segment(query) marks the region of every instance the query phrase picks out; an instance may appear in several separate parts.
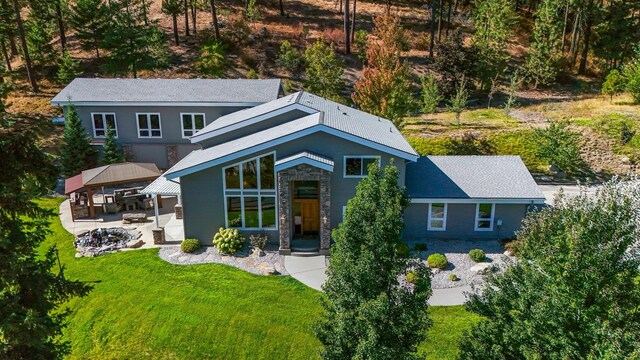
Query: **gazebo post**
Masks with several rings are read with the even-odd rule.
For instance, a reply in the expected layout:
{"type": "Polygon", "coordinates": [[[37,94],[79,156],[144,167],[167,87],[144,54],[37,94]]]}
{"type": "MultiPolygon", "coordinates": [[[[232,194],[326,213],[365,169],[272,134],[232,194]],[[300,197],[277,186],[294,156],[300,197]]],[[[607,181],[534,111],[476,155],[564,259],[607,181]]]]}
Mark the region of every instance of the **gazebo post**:
{"type": "Polygon", "coordinates": [[[92,188],[90,187],[88,187],[86,188],[87,192],[89,207],[89,217],[93,218],[96,216],[95,211],[94,205],[92,188]]]}
{"type": "Polygon", "coordinates": [[[153,197],[154,210],[155,218],[156,228],[159,228],[159,217],[158,202],[157,202],[159,197],[158,196],[157,194],[154,194],[153,197]]]}

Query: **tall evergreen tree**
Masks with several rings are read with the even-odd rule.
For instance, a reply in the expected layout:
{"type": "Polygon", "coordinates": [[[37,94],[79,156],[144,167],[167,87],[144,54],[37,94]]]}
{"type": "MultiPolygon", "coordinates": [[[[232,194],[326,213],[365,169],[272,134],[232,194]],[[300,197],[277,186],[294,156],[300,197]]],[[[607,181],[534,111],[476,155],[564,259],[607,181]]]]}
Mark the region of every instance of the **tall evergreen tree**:
{"type": "Polygon", "coordinates": [[[403,212],[409,201],[404,189],[398,185],[398,169],[391,164],[383,170],[374,161],[368,168],[368,176],[358,183],[355,197],[349,200],[343,222],[331,233],[335,243],[331,249],[331,258],[327,272],[328,278],[323,287],[326,295],[323,299],[324,315],[317,327],[316,333],[323,346],[321,356],[326,359],[417,359],[416,348],[425,338],[427,329],[431,324],[427,311],[427,300],[431,294],[430,273],[423,262],[399,255],[397,250],[403,229],[403,212]],[[413,272],[416,280],[414,284],[403,281],[409,272],[413,272]]]}
{"type": "Polygon", "coordinates": [[[73,59],[68,51],[65,51],[59,62],[58,71],[56,77],[59,83],[63,85],[66,85],[74,79],[82,74],[79,68],[80,66],[79,62],[73,59]]]}
{"type": "Polygon", "coordinates": [[[461,341],[460,359],[635,359],[640,358],[640,312],[637,307],[640,302],[640,248],[637,243],[640,238],[640,185],[637,181],[607,183],[594,195],[581,194],[577,196],[556,198],[554,205],[528,217],[518,235],[520,260],[512,264],[498,275],[489,275],[487,285],[480,294],[471,295],[467,309],[481,316],[482,320],[461,341]]]}
{"type": "Polygon", "coordinates": [[[76,0],[71,7],[70,24],[76,32],[77,37],[83,50],[94,50],[98,60],[100,57],[100,49],[103,48],[103,44],[109,25],[111,18],[111,12],[103,0],[76,0]]]}
{"type": "Polygon", "coordinates": [[[546,85],[550,85],[556,78],[558,71],[558,63],[560,55],[558,51],[560,36],[560,22],[559,11],[561,4],[558,0],[542,0],[538,6],[532,39],[530,47],[524,67],[528,80],[533,83],[535,89],[539,84],[546,85]]]}
{"type": "Polygon", "coordinates": [[[13,8],[15,17],[16,27],[18,30],[18,34],[21,42],[22,54],[29,83],[33,92],[38,92],[39,89],[33,67],[32,61],[27,42],[26,37],[26,33],[22,16],[21,11],[22,9],[18,0],[13,0],[13,8]]]}
{"type": "Polygon", "coordinates": [[[594,28],[594,33],[595,37],[593,47],[593,54],[599,58],[602,68],[607,71],[620,66],[633,57],[634,45],[640,42],[640,21],[637,20],[640,13],[640,2],[629,0],[612,0],[602,9],[602,19],[599,25],[594,28]]]}
{"type": "Polygon", "coordinates": [[[3,65],[0,64],[0,115],[6,112],[7,103],[6,100],[12,88],[7,75],[8,75],[3,65]]]}
{"type": "Polygon", "coordinates": [[[149,69],[165,66],[168,61],[167,49],[164,40],[164,34],[154,22],[147,25],[147,4],[138,0],[110,0],[113,19],[105,38],[105,48],[110,51],[107,66],[107,70],[114,73],[129,73],[136,79],[140,70],[149,69]]]}
{"type": "Polygon", "coordinates": [[[125,161],[125,159],[123,151],[117,140],[115,130],[111,127],[109,127],[106,136],[104,144],[104,150],[103,157],[101,161],[104,165],[112,164],[117,163],[121,163],[125,161]]]}
{"type": "Polygon", "coordinates": [[[174,41],[176,45],[179,45],[178,21],[178,17],[182,12],[183,3],[182,0],[162,0],[162,11],[166,14],[171,16],[172,20],[174,36],[174,41]]]}
{"type": "Polygon", "coordinates": [[[71,298],[86,295],[91,288],[79,282],[67,280],[62,267],[58,270],[55,251],[50,248],[42,255],[38,249],[48,233],[49,219],[55,213],[40,208],[33,198],[45,194],[55,181],[57,171],[52,165],[50,156],[38,146],[41,130],[37,123],[0,114],[0,169],[0,222],[0,290],[0,359],[60,359],[68,352],[69,346],[61,337],[69,310],[60,307],[71,298]]]}
{"type": "Polygon", "coordinates": [[[95,166],[97,162],[97,152],[90,144],[90,138],[85,129],[73,105],[70,104],[65,107],[65,118],[64,141],[61,150],[61,154],[60,158],[64,175],[70,177],[78,174],[82,171],[91,168],[95,166]]]}

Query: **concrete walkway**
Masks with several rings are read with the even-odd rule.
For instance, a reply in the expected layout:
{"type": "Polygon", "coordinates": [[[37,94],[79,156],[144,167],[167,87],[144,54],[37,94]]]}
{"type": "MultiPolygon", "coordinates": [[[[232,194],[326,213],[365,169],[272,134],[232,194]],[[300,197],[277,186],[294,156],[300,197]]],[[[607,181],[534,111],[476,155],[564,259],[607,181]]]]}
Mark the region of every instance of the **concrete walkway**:
{"type": "MultiPolygon", "coordinates": [[[[324,256],[303,257],[291,256],[285,256],[284,265],[290,275],[297,280],[310,287],[317,290],[322,291],[321,285],[327,280],[326,270],[328,258],[324,256]]],[[[435,306],[448,306],[461,305],[465,303],[466,299],[465,293],[470,293],[472,290],[470,286],[460,286],[460,287],[441,289],[433,289],[433,294],[429,300],[429,304],[435,306]]]]}

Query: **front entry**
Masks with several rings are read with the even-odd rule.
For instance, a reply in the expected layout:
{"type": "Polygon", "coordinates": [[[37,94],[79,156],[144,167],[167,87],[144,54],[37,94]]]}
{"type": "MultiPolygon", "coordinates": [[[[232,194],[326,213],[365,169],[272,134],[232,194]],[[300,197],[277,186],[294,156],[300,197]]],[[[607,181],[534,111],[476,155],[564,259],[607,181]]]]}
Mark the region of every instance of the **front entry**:
{"type": "Polygon", "coordinates": [[[292,184],[292,226],[291,225],[293,236],[292,247],[301,251],[317,251],[319,247],[320,220],[319,181],[293,181],[292,184]]]}

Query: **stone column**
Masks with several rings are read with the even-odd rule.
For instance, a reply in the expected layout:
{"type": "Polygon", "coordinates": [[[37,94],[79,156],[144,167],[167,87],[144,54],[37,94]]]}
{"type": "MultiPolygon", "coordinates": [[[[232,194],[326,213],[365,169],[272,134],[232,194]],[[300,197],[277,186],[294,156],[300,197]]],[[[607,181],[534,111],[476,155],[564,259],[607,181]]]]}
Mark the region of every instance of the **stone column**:
{"type": "Polygon", "coordinates": [[[331,236],[331,213],[330,209],[331,189],[331,176],[330,172],[324,170],[320,170],[320,248],[319,253],[325,255],[329,255],[329,251],[331,236]]]}
{"type": "Polygon", "coordinates": [[[291,255],[290,240],[290,184],[288,176],[280,172],[278,174],[278,185],[277,183],[278,190],[279,236],[280,245],[279,250],[280,255],[291,255]]]}
{"type": "Polygon", "coordinates": [[[171,167],[175,165],[178,162],[177,145],[167,145],[166,148],[167,154],[168,166],[171,167]]]}
{"type": "Polygon", "coordinates": [[[181,204],[177,204],[174,206],[175,214],[176,219],[183,219],[183,209],[181,204]]]}
{"type": "Polygon", "coordinates": [[[164,228],[160,227],[152,229],[153,237],[153,241],[155,245],[161,245],[166,243],[165,234],[164,228]]]}

